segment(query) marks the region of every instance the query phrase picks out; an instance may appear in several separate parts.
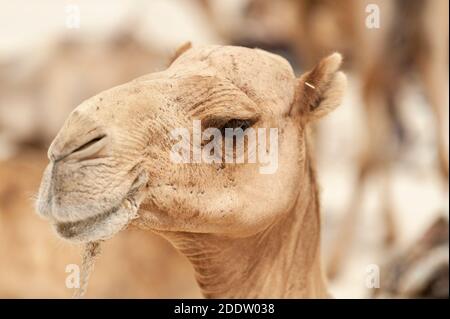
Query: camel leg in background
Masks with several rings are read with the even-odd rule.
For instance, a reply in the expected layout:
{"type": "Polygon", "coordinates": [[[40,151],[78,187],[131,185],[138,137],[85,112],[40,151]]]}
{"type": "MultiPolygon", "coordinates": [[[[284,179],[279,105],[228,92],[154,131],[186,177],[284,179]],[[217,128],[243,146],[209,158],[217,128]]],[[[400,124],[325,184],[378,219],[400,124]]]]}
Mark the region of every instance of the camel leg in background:
{"type": "Polygon", "coordinates": [[[364,79],[363,99],[365,108],[365,121],[368,135],[363,146],[362,155],[358,161],[357,168],[357,180],[353,189],[352,197],[341,223],[338,227],[337,235],[333,243],[327,270],[330,279],[338,275],[355,235],[365,187],[368,178],[379,173],[383,179],[380,199],[381,207],[386,230],[385,244],[390,245],[394,243],[396,237],[390,188],[390,176],[388,168],[389,164],[395,151],[387,147],[391,143],[391,139],[395,138],[395,126],[399,120],[392,118],[397,115],[393,110],[396,106],[396,93],[401,85],[401,79],[394,74],[383,72],[384,69],[374,64],[364,79]],[[387,78],[393,80],[388,82],[387,78]]]}
{"type": "Polygon", "coordinates": [[[397,238],[397,231],[394,214],[394,208],[392,188],[392,183],[391,172],[389,164],[387,164],[382,166],[381,173],[381,189],[380,187],[381,195],[381,205],[383,224],[382,224],[385,230],[384,233],[384,243],[386,247],[392,246],[395,242],[397,238]]]}
{"type": "Polygon", "coordinates": [[[448,152],[446,146],[445,135],[449,133],[446,130],[446,119],[447,115],[445,111],[446,103],[446,96],[448,79],[446,74],[447,70],[442,67],[442,63],[437,59],[432,59],[428,58],[421,63],[419,71],[423,87],[432,112],[434,117],[437,158],[439,170],[444,184],[448,186],[449,172],[448,152]]]}
{"type": "Polygon", "coordinates": [[[327,261],[327,272],[328,278],[332,279],[336,277],[339,273],[353,241],[359,214],[364,193],[364,189],[368,175],[372,168],[370,162],[363,160],[360,165],[358,175],[353,188],[354,191],[347,209],[342,219],[337,227],[338,231],[332,243],[332,246],[330,250],[330,257],[327,261]]]}
{"type": "Polygon", "coordinates": [[[417,57],[417,61],[418,71],[423,89],[434,117],[437,148],[437,159],[441,176],[446,188],[448,189],[449,169],[449,163],[447,146],[445,137],[448,136],[448,127],[446,127],[448,114],[448,102],[447,98],[448,90],[448,61],[449,27],[449,2],[444,0],[435,0],[428,3],[427,9],[424,13],[426,16],[423,31],[426,52],[417,57]]]}

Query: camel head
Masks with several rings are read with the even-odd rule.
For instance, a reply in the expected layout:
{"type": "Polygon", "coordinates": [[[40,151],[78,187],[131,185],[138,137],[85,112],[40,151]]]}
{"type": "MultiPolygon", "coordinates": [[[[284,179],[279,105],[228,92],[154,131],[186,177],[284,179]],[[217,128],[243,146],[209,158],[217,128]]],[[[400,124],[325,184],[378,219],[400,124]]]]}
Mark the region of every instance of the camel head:
{"type": "Polygon", "coordinates": [[[271,225],[294,205],[304,177],[308,151],[306,142],[308,125],[337,107],[340,103],[346,81],[344,75],[338,71],[341,61],[340,54],[334,54],[324,59],[311,71],[296,79],[288,62],[280,57],[257,49],[223,46],[208,46],[187,49],[164,71],[147,75],[103,92],[83,102],[71,114],[49,148],[48,154],[50,162],[44,173],[38,200],[38,212],[52,222],[61,237],[76,242],[85,242],[109,238],[131,222],[144,228],[162,232],[187,232],[221,234],[238,237],[254,234],[271,225]],[[222,151],[228,138],[227,129],[253,129],[260,139],[260,129],[275,132],[273,137],[267,132],[263,149],[253,149],[246,134],[231,136],[232,153],[240,146],[246,151],[259,153],[254,162],[231,163],[224,160],[225,151],[212,162],[196,161],[194,152],[201,150],[214,140],[222,151]],[[174,153],[174,148],[183,138],[185,142],[180,152],[187,149],[187,160],[174,153]],[[209,137],[195,141],[194,130],[203,132],[211,128],[209,137]],[[258,156],[265,151],[270,155],[270,162],[258,156]],[[240,145],[240,138],[247,141],[240,145]]]}

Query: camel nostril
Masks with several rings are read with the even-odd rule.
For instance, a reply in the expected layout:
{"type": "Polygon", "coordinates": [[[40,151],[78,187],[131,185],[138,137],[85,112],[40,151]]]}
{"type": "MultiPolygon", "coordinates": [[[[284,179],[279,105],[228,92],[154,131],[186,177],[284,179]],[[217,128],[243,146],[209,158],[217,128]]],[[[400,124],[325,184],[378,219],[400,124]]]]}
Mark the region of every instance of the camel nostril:
{"type": "Polygon", "coordinates": [[[107,137],[106,135],[102,135],[88,141],[72,151],[67,157],[71,158],[72,159],[88,159],[93,157],[106,146],[107,142],[107,137]]]}
{"type": "Polygon", "coordinates": [[[73,151],[72,150],[72,154],[78,152],[79,152],[88,148],[94,144],[102,140],[105,136],[99,136],[101,137],[97,137],[84,144],[73,151]]]}

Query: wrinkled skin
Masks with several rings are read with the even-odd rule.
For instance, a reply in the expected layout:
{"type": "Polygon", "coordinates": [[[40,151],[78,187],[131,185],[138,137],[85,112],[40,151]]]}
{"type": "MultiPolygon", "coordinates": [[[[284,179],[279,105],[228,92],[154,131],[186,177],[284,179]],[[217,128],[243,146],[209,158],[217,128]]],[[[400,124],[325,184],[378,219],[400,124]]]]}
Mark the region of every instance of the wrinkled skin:
{"type": "Polygon", "coordinates": [[[83,242],[109,238],[125,226],[132,219],[140,227],[167,234],[212,234],[229,238],[248,238],[262,232],[293,211],[298,202],[300,185],[312,181],[305,164],[307,156],[306,143],[306,127],[309,122],[324,115],[339,105],[345,84],[345,77],[337,71],[342,60],[337,53],[322,61],[315,70],[297,79],[287,61],[264,51],[236,47],[208,46],[186,50],[166,71],[148,75],[101,93],[85,101],[74,110],[53,142],[48,152],[50,161],[42,182],[38,204],[38,211],[55,225],[59,235],[72,241],[83,242]],[[228,164],[175,164],[170,159],[171,146],[176,142],[170,136],[170,130],[179,127],[192,128],[193,119],[199,119],[208,127],[218,123],[226,126],[230,119],[248,120],[254,128],[278,128],[278,168],[274,174],[259,174],[260,163],[228,164]]]}
{"type": "Polygon", "coordinates": [[[155,229],[209,232],[253,232],[255,223],[263,227],[280,212],[285,211],[294,193],[294,185],[300,174],[288,168],[295,167],[301,148],[288,150],[294,155],[281,159],[280,170],[274,175],[262,175],[258,173],[258,164],[225,165],[191,164],[182,165],[171,163],[169,156],[173,142],[168,132],[175,127],[192,127],[192,103],[214,89],[213,85],[221,86],[212,95],[218,102],[214,106],[217,110],[217,118],[237,118],[252,116],[260,116],[255,127],[282,127],[284,131],[280,135],[280,149],[290,148],[289,141],[283,136],[300,136],[301,132],[286,116],[294,95],[294,77],[288,64],[277,57],[259,51],[236,48],[207,48],[194,53],[187,52],[166,71],[148,76],[104,92],[82,103],[71,115],[50,147],[49,152],[50,163],[45,173],[40,195],[39,212],[57,222],[74,222],[113,211],[122,204],[140,173],[148,183],[146,188],[145,211],[149,213],[146,219],[155,229]],[[236,70],[218,70],[209,66],[201,59],[215,49],[218,53],[210,55],[210,61],[225,59],[225,63],[237,63],[236,70]],[[287,83],[269,88],[255,86],[266,77],[287,83]],[[250,98],[253,94],[255,99],[261,95],[274,100],[270,105],[258,105],[250,98]],[[73,151],[98,136],[106,137],[81,151],[73,151]],[[198,58],[198,67],[209,67],[199,72],[189,62],[198,58]],[[233,62],[243,52],[252,54],[247,58],[233,62]],[[257,67],[252,75],[248,72],[253,66],[257,67]],[[257,57],[261,60],[253,63],[250,59],[257,57]],[[272,199],[273,205],[267,206],[268,199],[272,199]],[[256,69],[260,75],[255,78],[256,69]]]}

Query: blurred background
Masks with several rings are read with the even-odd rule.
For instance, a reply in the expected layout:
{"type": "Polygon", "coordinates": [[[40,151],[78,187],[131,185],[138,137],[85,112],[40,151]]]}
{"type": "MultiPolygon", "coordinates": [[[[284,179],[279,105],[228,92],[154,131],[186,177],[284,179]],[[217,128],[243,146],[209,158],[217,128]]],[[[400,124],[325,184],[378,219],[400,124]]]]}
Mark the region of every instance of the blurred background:
{"type": "MultiPolygon", "coordinates": [[[[332,295],[338,298],[406,297],[448,297],[449,240],[448,235],[449,200],[448,179],[448,122],[449,100],[448,65],[448,0],[226,0],[128,0],[14,1],[0,0],[0,161],[0,298],[40,297],[70,298],[72,291],[65,286],[67,264],[80,264],[80,248],[58,239],[47,222],[38,217],[33,207],[42,172],[47,163],[46,150],[70,111],[85,99],[101,91],[145,74],[166,68],[177,47],[190,40],[194,45],[211,44],[228,44],[261,48],[282,55],[290,61],[298,75],[314,66],[319,59],[335,51],[342,52],[349,84],[343,105],[316,126],[314,132],[321,189],[323,253],[332,295]]],[[[91,279],[87,297],[178,298],[201,297],[190,265],[168,242],[151,233],[128,229],[106,242],[91,279]]]]}

